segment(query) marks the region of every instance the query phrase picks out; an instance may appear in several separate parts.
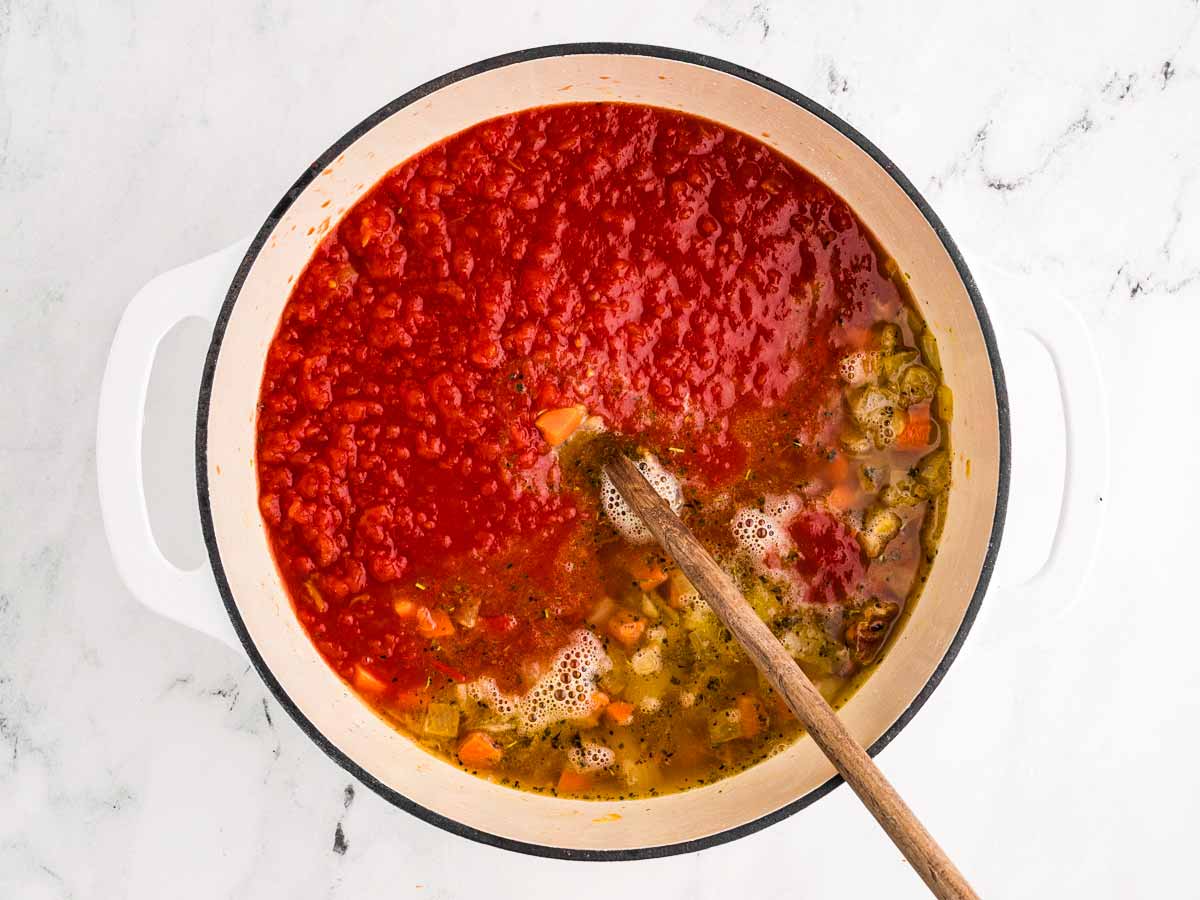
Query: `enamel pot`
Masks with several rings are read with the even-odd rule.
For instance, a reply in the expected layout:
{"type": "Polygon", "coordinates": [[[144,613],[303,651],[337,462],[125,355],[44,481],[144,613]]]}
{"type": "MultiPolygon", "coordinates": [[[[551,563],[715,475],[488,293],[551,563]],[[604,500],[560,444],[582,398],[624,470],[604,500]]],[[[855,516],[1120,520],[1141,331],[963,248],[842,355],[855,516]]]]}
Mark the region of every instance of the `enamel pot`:
{"type": "Polygon", "coordinates": [[[390,169],[418,151],[483,120],[524,109],[567,101],[627,101],[695,114],[758,137],[806,169],[844,198],[906,273],[925,319],[938,337],[945,380],[954,393],[952,489],[939,557],[915,611],[877,671],[839,713],[856,739],[876,752],[896,735],[934,690],[965,638],[985,593],[1003,524],[1008,487],[1008,412],[1003,375],[991,326],[971,274],[940,221],[904,175],[863,136],[825,109],[783,85],[732,64],[682,51],[632,45],[582,44],[528,50],[468,66],[408,92],[360,123],[318,158],[271,211],[252,241],[156,279],[135,298],[117,331],[101,396],[97,457],[105,522],[119,571],[136,596],[157,609],[243,649],[280,704],[333,760],[394,805],[458,835],[519,851],[562,858],[625,859],[687,852],[745,835],[801,810],[839,784],[832,767],[808,739],[735,776],[704,788],[646,800],[604,802],[562,799],[511,790],[471,776],[429,755],[375,716],[324,663],[295,617],[271,554],[257,504],[255,416],[264,359],[292,285],[331,226],[390,169]],[[196,427],[196,470],[200,513],[212,570],[181,571],[161,557],[150,531],[141,476],[142,404],[156,344],[174,323],[198,314],[216,322],[204,369],[196,427]],[[213,578],[224,606],[214,601],[213,578]]]}

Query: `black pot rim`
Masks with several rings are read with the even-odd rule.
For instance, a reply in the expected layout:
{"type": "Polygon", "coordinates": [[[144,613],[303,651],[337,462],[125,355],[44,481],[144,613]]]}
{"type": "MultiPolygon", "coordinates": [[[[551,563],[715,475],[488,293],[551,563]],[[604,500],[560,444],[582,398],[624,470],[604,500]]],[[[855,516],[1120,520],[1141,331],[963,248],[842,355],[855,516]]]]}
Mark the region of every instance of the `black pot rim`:
{"type": "Polygon", "coordinates": [[[809,806],[843,782],[838,775],[791,803],[757,819],[702,838],[661,846],[607,850],[578,850],[518,841],[476,829],[426,808],[380,782],[339,749],[305,717],[269,669],[247,631],[225,575],[213,525],[207,471],[207,437],[213,379],[227,323],[247,275],[272,230],[305,188],[347,147],[374,126],[401,109],[446,86],[484,72],[535,59],[574,55],[625,55],[654,57],[702,66],[745,80],[784,98],[826,122],[865,151],[902,188],[929,223],[950,256],[968,292],[982,332],[990,362],[998,408],[1000,446],[997,503],[986,556],[971,601],[959,629],[932,676],[898,719],[868,750],[872,757],[888,745],[923,706],[955,659],[977,615],[992,573],[1004,525],[1010,477],[1010,424],[1006,386],[994,332],[976,284],[962,256],[940,219],[906,176],[874,144],[838,116],[788,86],[736,64],[695,52],[642,44],[593,42],[550,45],[500,55],[465,66],[432,80],[395,99],[352,128],[311,164],[273,209],[257,233],[237,271],[218,316],[204,366],[198,406],[196,434],[196,479],[203,534],[214,576],[231,622],[252,664],[279,703],[315,744],[353,777],[396,806],[448,832],[487,845],[535,856],[584,861],[623,861],[666,857],[711,848],[754,833],[809,806]]]}

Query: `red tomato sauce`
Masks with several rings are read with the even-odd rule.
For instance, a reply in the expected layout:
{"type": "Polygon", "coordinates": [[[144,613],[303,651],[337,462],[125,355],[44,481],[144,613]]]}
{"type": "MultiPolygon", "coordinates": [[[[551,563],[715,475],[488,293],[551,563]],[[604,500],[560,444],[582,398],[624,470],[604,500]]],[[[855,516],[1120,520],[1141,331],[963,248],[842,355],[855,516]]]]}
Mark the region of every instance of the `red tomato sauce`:
{"type": "MultiPolygon", "coordinates": [[[[267,356],[257,422],[260,505],[274,552],[302,622],[323,656],[346,678],[363,669],[390,693],[485,673],[513,685],[521,666],[558,648],[600,590],[590,541],[596,509],[565,488],[558,461],[533,422],[542,410],[579,403],[680,469],[700,493],[739,485],[752,467],[772,464],[754,449],[798,440],[818,446],[840,418],[836,364],[845,349],[861,344],[865,325],[900,308],[901,300],[865,230],[844,202],[814,178],[754,138],[697,118],[638,105],[592,104],[541,108],[485,122],[430,148],[389,172],[322,241],[294,288],[267,356]],[[408,605],[449,608],[464,591],[480,598],[480,627],[429,636],[408,605]]],[[[805,538],[837,554],[836,536],[815,527],[805,538]]]]}
{"type": "Polygon", "coordinates": [[[853,533],[842,520],[826,511],[804,511],[788,525],[788,532],[797,549],[796,568],[806,579],[812,600],[822,602],[836,602],[845,600],[850,591],[863,581],[866,569],[858,541],[853,533]]]}

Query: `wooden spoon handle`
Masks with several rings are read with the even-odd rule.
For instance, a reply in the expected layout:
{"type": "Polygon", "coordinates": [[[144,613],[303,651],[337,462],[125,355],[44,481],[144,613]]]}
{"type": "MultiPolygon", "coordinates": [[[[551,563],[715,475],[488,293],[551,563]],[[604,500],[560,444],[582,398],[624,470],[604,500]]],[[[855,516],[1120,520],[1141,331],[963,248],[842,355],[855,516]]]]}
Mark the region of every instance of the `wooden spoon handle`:
{"type": "Polygon", "coordinates": [[[686,526],[654,490],[631,460],[621,455],[607,465],[605,471],[625,499],[727,627],[819,746],[937,898],[978,898],[965,878],[911,811],[863,748],[856,742],[832,708],[751,607],[726,572],[722,570],[686,526]]]}

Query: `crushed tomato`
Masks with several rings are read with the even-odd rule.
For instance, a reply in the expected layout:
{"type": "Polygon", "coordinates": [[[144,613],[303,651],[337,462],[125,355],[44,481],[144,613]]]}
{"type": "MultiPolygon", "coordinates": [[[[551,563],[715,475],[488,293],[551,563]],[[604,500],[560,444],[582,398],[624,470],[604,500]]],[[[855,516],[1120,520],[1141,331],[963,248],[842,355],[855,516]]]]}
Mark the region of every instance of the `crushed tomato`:
{"type": "MultiPolygon", "coordinates": [[[[841,421],[836,362],[874,320],[895,315],[902,301],[858,219],[830,189],[758,141],[701,119],[636,105],[596,104],[539,108],[483,123],[424,151],[387,174],[322,241],[294,288],[267,356],[257,420],[260,509],[302,623],[323,655],[347,679],[360,667],[403,699],[439,678],[461,680],[487,672],[506,687],[518,683],[523,667],[548,658],[580,623],[600,588],[589,537],[596,509],[565,489],[560,464],[535,423],[540,412],[577,405],[650,448],[686,477],[699,493],[754,490],[750,475],[774,471],[776,447],[820,447],[841,421]],[[452,627],[429,639],[420,635],[410,601],[451,610],[464,594],[479,599],[479,628],[452,627]]],[[[803,538],[836,563],[842,541],[815,526],[803,538]]],[[[835,572],[827,584],[831,598],[845,587],[835,572]]]]}

